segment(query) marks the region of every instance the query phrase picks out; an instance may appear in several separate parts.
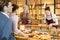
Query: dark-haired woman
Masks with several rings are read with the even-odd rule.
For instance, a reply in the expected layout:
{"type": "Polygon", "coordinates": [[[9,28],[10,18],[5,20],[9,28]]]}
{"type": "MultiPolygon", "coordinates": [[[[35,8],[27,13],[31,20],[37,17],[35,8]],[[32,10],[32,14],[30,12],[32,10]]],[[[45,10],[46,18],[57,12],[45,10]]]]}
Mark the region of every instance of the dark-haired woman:
{"type": "Polygon", "coordinates": [[[50,8],[51,7],[46,7],[45,10],[44,21],[46,23],[52,27],[56,28],[57,30],[58,26],[58,20],[55,14],[53,13],[51,13],[50,8]]]}
{"type": "Polygon", "coordinates": [[[26,37],[29,37],[30,34],[25,34],[19,30],[18,29],[18,16],[16,15],[17,13],[17,11],[19,7],[15,4],[11,5],[13,6],[12,12],[14,13],[10,14],[10,18],[13,24],[13,33],[17,33],[15,34],[26,37]]]}

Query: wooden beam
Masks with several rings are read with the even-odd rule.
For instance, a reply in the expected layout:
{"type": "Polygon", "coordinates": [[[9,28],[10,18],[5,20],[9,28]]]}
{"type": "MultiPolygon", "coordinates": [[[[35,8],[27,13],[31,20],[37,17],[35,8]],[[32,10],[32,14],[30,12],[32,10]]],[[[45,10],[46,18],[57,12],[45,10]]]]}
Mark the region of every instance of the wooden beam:
{"type": "Polygon", "coordinates": [[[56,9],[55,11],[56,5],[56,0],[54,0],[54,13],[56,13],[56,9]]]}

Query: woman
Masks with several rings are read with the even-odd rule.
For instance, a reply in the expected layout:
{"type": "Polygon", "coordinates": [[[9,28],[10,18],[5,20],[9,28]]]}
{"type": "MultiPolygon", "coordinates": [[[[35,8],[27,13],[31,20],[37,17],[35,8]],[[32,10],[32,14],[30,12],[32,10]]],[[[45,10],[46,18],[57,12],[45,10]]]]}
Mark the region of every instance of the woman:
{"type": "MultiPolygon", "coordinates": [[[[22,24],[29,24],[31,22],[29,13],[28,12],[28,6],[26,4],[23,8],[23,12],[21,12],[20,17],[20,18],[22,22],[22,24]]],[[[19,21],[20,21],[20,20],[19,19],[19,21]]]]}
{"type": "Polygon", "coordinates": [[[45,9],[45,13],[44,17],[46,17],[44,19],[45,23],[46,23],[51,26],[55,27],[57,30],[58,26],[58,20],[55,14],[51,13],[50,11],[50,7],[46,7],[45,9]]]}
{"type": "Polygon", "coordinates": [[[10,18],[13,24],[13,32],[17,34],[18,35],[26,37],[30,36],[28,35],[30,34],[25,34],[19,30],[18,29],[18,16],[16,14],[19,7],[15,4],[11,5],[13,6],[12,12],[14,13],[10,14],[10,18]]]}

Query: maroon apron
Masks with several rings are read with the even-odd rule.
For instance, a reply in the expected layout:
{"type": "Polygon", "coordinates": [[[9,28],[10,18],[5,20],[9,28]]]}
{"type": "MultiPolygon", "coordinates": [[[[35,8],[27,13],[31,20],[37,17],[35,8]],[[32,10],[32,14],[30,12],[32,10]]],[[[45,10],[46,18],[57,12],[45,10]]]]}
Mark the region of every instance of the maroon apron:
{"type": "MultiPolygon", "coordinates": [[[[48,25],[52,23],[56,23],[52,20],[54,19],[48,20],[46,17],[46,21],[48,25]]],[[[57,29],[58,27],[58,25],[51,25],[57,29]]],[[[51,16],[52,18],[52,13],[51,16]]]]}
{"type": "Polygon", "coordinates": [[[28,18],[22,18],[22,24],[28,24],[28,18]]]}
{"type": "Polygon", "coordinates": [[[28,13],[22,15],[24,16],[24,15],[26,16],[21,19],[22,20],[22,24],[30,24],[28,23],[29,21],[27,20],[30,20],[26,17],[28,17],[28,13]]]}

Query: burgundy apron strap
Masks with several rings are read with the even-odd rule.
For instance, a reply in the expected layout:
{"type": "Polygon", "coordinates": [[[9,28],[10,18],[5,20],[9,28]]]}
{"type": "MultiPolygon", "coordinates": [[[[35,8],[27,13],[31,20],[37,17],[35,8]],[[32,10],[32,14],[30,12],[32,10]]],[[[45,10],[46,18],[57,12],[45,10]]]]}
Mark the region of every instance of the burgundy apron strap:
{"type": "Polygon", "coordinates": [[[50,12],[50,14],[52,18],[52,14],[50,12]]]}

